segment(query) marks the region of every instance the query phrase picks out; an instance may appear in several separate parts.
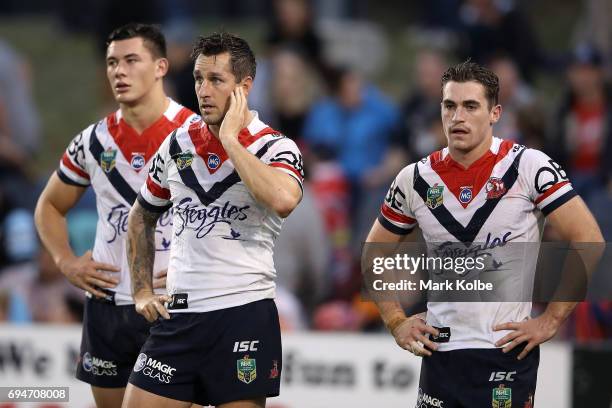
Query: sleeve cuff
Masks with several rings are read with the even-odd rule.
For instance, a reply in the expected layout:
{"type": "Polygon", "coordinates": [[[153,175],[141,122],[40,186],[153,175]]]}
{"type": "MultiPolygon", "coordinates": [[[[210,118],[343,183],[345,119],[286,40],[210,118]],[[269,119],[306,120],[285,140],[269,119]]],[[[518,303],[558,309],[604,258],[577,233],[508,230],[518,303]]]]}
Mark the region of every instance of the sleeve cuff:
{"type": "Polygon", "coordinates": [[[381,214],[379,214],[378,219],[379,223],[386,229],[390,232],[395,234],[398,235],[407,235],[413,231],[414,227],[408,229],[404,229],[397,226],[393,224],[389,221],[381,214]]]}
{"type": "Polygon", "coordinates": [[[81,187],[85,187],[83,188],[89,187],[89,184],[83,184],[75,181],[70,178],[64,173],[59,169],[57,169],[56,172],[60,180],[66,184],[81,187]]]}
{"type": "Polygon", "coordinates": [[[162,213],[166,211],[172,207],[172,205],[170,202],[168,205],[162,206],[156,206],[147,202],[143,196],[139,193],[138,192],[137,200],[140,205],[145,209],[148,211],[156,213],[162,213]]]}
{"type": "Polygon", "coordinates": [[[544,215],[547,216],[552,212],[558,208],[577,195],[576,191],[572,189],[561,196],[543,208],[541,210],[544,215]]]}

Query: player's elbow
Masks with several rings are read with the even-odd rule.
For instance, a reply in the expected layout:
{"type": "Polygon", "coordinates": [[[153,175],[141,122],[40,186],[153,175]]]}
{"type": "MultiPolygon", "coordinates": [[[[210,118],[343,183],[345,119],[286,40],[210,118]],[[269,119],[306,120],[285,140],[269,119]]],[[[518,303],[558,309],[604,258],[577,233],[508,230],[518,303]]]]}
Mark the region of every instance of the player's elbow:
{"type": "Polygon", "coordinates": [[[596,254],[599,260],[604,255],[605,249],[605,241],[602,233],[597,224],[596,223],[594,228],[589,242],[593,242],[594,244],[596,254]]]}
{"type": "Polygon", "coordinates": [[[605,241],[600,229],[594,218],[590,217],[581,223],[582,227],[573,230],[569,237],[568,241],[572,242],[574,246],[580,249],[580,251],[586,253],[590,259],[601,259],[605,250],[605,241]]]}
{"type": "Polygon", "coordinates": [[[604,238],[600,229],[598,225],[595,220],[591,216],[591,219],[587,220],[583,223],[582,222],[582,227],[575,230],[572,235],[571,240],[575,242],[594,243],[600,244],[604,243],[604,238]]]}
{"type": "Polygon", "coordinates": [[[600,244],[604,244],[605,243],[604,238],[601,232],[602,231],[597,230],[593,237],[593,242],[600,244]]]}
{"type": "Polygon", "coordinates": [[[288,217],[298,204],[301,198],[301,192],[297,192],[284,190],[280,190],[275,196],[271,206],[275,213],[279,215],[282,219],[288,217]]]}

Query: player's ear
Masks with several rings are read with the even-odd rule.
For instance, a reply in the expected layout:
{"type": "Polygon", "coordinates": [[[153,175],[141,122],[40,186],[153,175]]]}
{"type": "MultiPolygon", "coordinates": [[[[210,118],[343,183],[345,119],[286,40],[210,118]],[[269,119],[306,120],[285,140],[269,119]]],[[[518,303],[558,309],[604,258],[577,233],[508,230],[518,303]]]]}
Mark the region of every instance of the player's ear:
{"type": "Polygon", "coordinates": [[[239,86],[241,86],[242,87],[246,97],[248,95],[253,85],[253,79],[251,76],[247,76],[240,82],[239,86]]]}
{"type": "Polygon", "coordinates": [[[159,58],[155,61],[156,65],[156,77],[157,79],[162,78],[166,75],[169,69],[169,63],[167,59],[165,58],[159,58]]]}
{"type": "Polygon", "coordinates": [[[498,122],[501,117],[502,111],[502,107],[499,103],[493,107],[493,108],[490,113],[490,125],[492,125],[498,122]]]}

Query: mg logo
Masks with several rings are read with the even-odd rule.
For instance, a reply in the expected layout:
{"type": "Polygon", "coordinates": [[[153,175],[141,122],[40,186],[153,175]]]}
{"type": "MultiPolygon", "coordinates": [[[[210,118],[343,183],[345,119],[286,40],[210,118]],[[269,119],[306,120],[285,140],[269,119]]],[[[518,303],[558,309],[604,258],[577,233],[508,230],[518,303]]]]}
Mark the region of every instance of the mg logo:
{"type": "Polygon", "coordinates": [[[145,165],[145,160],[143,155],[138,153],[134,153],[131,160],[131,165],[134,169],[138,170],[142,169],[145,165]]]}
{"type": "Polygon", "coordinates": [[[218,155],[212,153],[208,155],[207,165],[208,167],[213,170],[217,169],[219,166],[221,161],[218,155]]]}
{"type": "Polygon", "coordinates": [[[470,187],[462,187],[459,197],[460,202],[465,204],[470,202],[472,198],[472,188],[470,187]]]}

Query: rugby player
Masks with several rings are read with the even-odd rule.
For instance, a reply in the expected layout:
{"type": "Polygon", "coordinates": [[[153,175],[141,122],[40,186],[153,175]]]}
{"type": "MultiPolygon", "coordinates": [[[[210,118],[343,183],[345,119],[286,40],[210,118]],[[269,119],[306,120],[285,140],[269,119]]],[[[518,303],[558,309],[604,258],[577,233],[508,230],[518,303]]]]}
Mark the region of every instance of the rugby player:
{"type": "MultiPolygon", "coordinates": [[[[165,37],[155,26],[140,24],[128,24],[113,31],[108,37],[106,57],[107,77],[119,109],[97,122],[90,125],[73,139],[64,153],[57,171],[50,178],[38,201],[35,215],[36,225],[43,242],[52,255],[55,262],[71,283],[87,292],[79,363],[77,367],[77,378],[90,384],[98,407],[121,407],[124,390],[140,349],[148,335],[149,323],[134,310],[125,246],[128,213],[137,196],[137,192],[147,177],[147,165],[166,136],[180,126],[196,119],[197,115],[167,97],[164,92],[163,80],[168,70],[165,37]],[[78,258],[71,249],[66,226],[66,215],[90,185],[95,190],[98,219],[94,248],[78,258]]],[[[156,261],[154,267],[157,279],[155,287],[164,288],[171,236],[171,216],[167,213],[160,218],[155,231],[156,261]]]]}
{"type": "MultiPolygon", "coordinates": [[[[589,243],[604,242],[598,225],[580,197],[576,195],[564,171],[544,153],[493,136],[493,127],[503,112],[498,102],[499,81],[496,75],[486,68],[470,62],[465,62],[447,69],[442,78],[441,120],[449,146],[403,168],[393,183],[367,239],[369,243],[396,243],[402,241],[418,224],[428,245],[453,242],[467,245],[494,241],[498,244],[540,242],[544,218],[565,241],[589,243]]],[[[417,407],[533,407],[539,356],[539,345],[553,337],[577,304],[573,302],[550,302],[541,316],[530,318],[531,302],[428,302],[426,314],[407,317],[397,301],[377,301],[384,322],[399,346],[419,356],[425,357],[422,361],[417,407]]]]}
{"type": "Polygon", "coordinates": [[[246,98],[252,87],[256,71],[255,58],[247,42],[232,34],[216,33],[206,37],[200,37],[193,49],[195,90],[199,103],[202,120],[174,132],[161,146],[149,170],[149,176],[130,212],[128,232],[128,257],[134,285],[132,289],[137,311],[155,323],[138,359],[126,390],[125,407],[161,406],[168,407],[187,407],[191,402],[226,408],[253,408],[265,406],[266,398],[279,395],[282,360],[279,320],[274,301],[275,292],[273,254],[273,240],[278,236],[282,222],[298,204],[302,195],[303,172],[301,155],[295,143],[263,123],[256,112],[248,109],[246,98]],[[173,211],[173,232],[167,283],[167,296],[153,294],[152,279],[154,256],[153,234],[158,217],[172,205],[173,211]]]}

